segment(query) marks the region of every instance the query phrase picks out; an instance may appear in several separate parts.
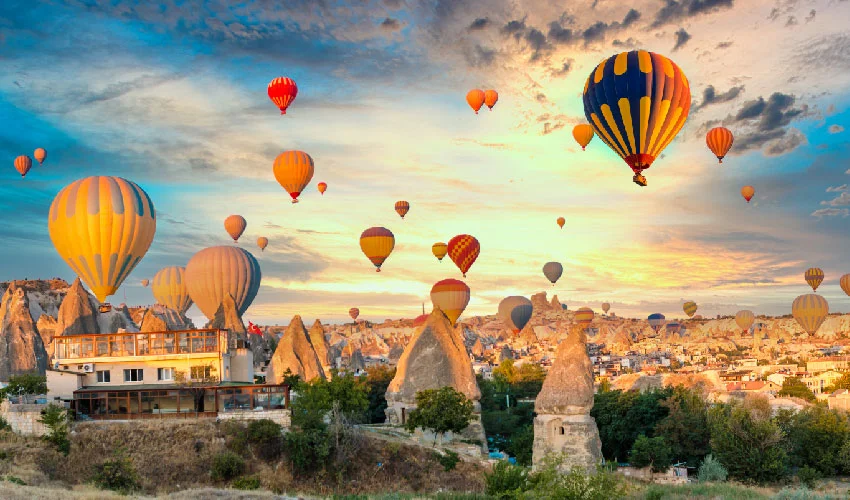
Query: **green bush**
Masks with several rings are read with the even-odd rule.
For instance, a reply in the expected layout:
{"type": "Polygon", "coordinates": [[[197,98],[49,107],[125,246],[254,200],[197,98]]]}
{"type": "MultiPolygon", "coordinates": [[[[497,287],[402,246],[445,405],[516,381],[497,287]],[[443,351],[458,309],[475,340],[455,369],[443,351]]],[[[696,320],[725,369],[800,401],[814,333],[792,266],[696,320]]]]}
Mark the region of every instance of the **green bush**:
{"type": "Polygon", "coordinates": [[[648,438],[644,435],[640,435],[635,441],[629,456],[630,464],[637,467],[643,467],[650,466],[653,472],[659,473],[667,470],[672,464],[670,446],[663,437],[648,438]]]}
{"type": "Polygon", "coordinates": [[[11,427],[7,421],[2,417],[0,417],[0,431],[9,429],[11,431],[11,427]]]}
{"type": "Polygon", "coordinates": [[[247,428],[242,422],[232,421],[225,421],[220,424],[221,431],[225,438],[225,445],[227,449],[243,456],[247,456],[249,451],[249,445],[247,432],[247,428]]]}
{"type": "Polygon", "coordinates": [[[26,485],[26,482],[19,478],[18,477],[9,475],[5,477],[5,480],[12,483],[20,485],[26,485]]]}
{"type": "Polygon", "coordinates": [[[332,451],[327,431],[315,428],[306,430],[291,430],[285,435],[284,446],[294,470],[301,473],[323,469],[332,451]]]}
{"type": "Polygon", "coordinates": [[[805,466],[798,469],[797,476],[801,483],[807,487],[814,488],[816,484],[817,480],[821,479],[822,475],[817,469],[807,466],[805,466]]]}
{"type": "Polygon", "coordinates": [[[256,490],[260,488],[261,484],[260,479],[256,477],[239,477],[233,481],[231,485],[234,489],[245,490],[256,490]]]}
{"type": "Polygon", "coordinates": [[[124,494],[128,494],[139,489],[140,487],[139,479],[129,458],[124,455],[123,451],[119,449],[115,451],[112,458],[95,467],[95,472],[92,478],[92,482],[100,489],[115,491],[124,494]]]}
{"type": "Polygon", "coordinates": [[[445,471],[450,471],[454,469],[459,461],[460,461],[459,456],[457,453],[450,450],[443,450],[443,453],[435,452],[434,455],[437,461],[443,466],[445,471]]]}
{"type": "Polygon", "coordinates": [[[212,462],[211,475],[214,480],[230,480],[242,474],[245,468],[245,461],[238,455],[229,451],[225,451],[215,456],[212,462]]]}
{"type": "Polygon", "coordinates": [[[709,453],[703,461],[698,471],[698,480],[701,482],[722,482],[727,480],[728,473],[725,467],[709,453]]]}
{"type": "Polygon", "coordinates": [[[660,487],[656,485],[650,485],[645,491],[643,496],[644,500],[662,500],[664,496],[664,490],[660,487]]]}
{"type": "Polygon", "coordinates": [[[821,495],[805,487],[793,489],[787,487],[779,491],[776,495],[772,497],[772,500],[839,500],[840,497],[835,497],[828,494],[821,495]]]}
{"type": "Polygon", "coordinates": [[[497,498],[514,498],[518,497],[529,488],[528,477],[528,468],[511,464],[507,461],[501,461],[495,464],[491,473],[485,475],[486,491],[487,495],[497,498]]]}
{"type": "Polygon", "coordinates": [[[572,467],[568,473],[563,473],[563,456],[551,454],[546,457],[538,470],[529,476],[529,482],[535,498],[598,500],[605,500],[624,497],[626,490],[624,480],[621,476],[602,467],[598,467],[595,474],[588,474],[579,467],[572,467]]]}
{"type": "Polygon", "coordinates": [[[249,422],[247,429],[247,439],[252,444],[257,455],[264,459],[269,460],[276,458],[280,455],[282,448],[282,427],[268,418],[249,422]]]}
{"type": "Polygon", "coordinates": [[[41,412],[41,416],[38,421],[43,424],[49,429],[47,434],[43,438],[50,442],[62,453],[67,456],[70,451],[70,441],[68,437],[68,425],[69,417],[66,409],[58,405],[51,403],[41,412]]]}

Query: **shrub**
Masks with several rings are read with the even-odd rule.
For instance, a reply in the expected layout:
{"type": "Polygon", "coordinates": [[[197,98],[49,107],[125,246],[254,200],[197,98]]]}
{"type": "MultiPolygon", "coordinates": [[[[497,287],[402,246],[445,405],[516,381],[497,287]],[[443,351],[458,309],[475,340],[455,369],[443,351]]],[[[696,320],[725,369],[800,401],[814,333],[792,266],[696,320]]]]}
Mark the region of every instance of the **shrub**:
{"type": "Polygon", "coordinates": [[[12,483],[20,485],[26,485],[26,482],[19,478],[18,477],[9,475],[5,477],[5,480],[12,483]]]}
{"type": "Polygon", "coordinates": [[[625,497],[626,490],[623,477],[602,467],[597,468],[596,474],[590,475],[579,467],[572,467],[568,473],[562,471],[563,457],[558,455],[550,454],[545,458],[538,471],[530,475],[529,482],[535,497],[592,500],[605,500],[625,497]]]}
{"type": "Polygon", "coordinates": [[[239,477],[232,482],[232,487],[236,489],[243,490],[256,490],[260,488],[261,484],[260,479],[256,477],[239,477]]]}
{"type": "Polygon", "coordinates": [[[709,453],[703,461],[698,471],[698,480],[701,482],[722,482],[727,480],[728,473],[725,467],[709,453]]]}
{"type": "Polygon", "coordinates": [[[670,447],[663,437],[648,438],[641,434],[634,443],[629,458],[631,465],[638,467],[642,467],[651,466],[652,471],[657,473],[666,471],[671,466],[672,462],[670,451],[670,447]]]}
{"type": "Polygon", "coordinates": [[[443,450],[443,453],[435,452],[434,455],[437,461],[443,466],[445,471],[450,471],[454,469],[459,461],[460,461],[459,456],[457,453],[450,450],[443,450]]]}
{"type": "Polygon", "coordinates": [[[41,412],[41,416],[38,421],[45,425],[49,430],[44,439],[50,442],[62,453],[67,456],[70,451],[70,441],[68,437],[68,413],[66,409],[58,405],[51,403],[41,412]]]}
{"type": "Polygon", "coordinates": [[[211,475],[214,480],[230,480],[242,474],[245,468],[245,461],[238,455],[230,451],[226,451],[216,455],[213,459],[212,464],[211,475]]]}
{"type": "Polygon", "coordinates": [[[292,430],[285,435],[284,444],[285,449],[295,471],[300,473],[323,468],[327,460],[331,453],[331,448],[328,436],[326,431],[319,429],[311,429],[307,430],[292,430]]]}
{"type": "Polygon", "coordinates": [[[253,445],[257,455],[264,459],[269,460],[276,458],[281,454],[282,442],[281,426],[268,418],[249,422],[247,430],[247,439],[253,445]]]}
{"type": "Polygon", "coordinates": [[[792,489],[788,487],[781,489],[776,495],[771,498],[774,500],[838,500],[838,498],[828,494],[822,495],[812,491],[804,486],[800,488],[792,489]]]}
{"type": "Polygon", "coordinates": [[[818,479],[822,477],[821,473],[817,469],[807,466],[805,466],[798,469],[797,476],[801,483],[807,487],[814,488],[818,479]]]}
{"type": "Polygon", "coordinates": [[[226,448],[238,454],[247,456],[249,449],[249,445],[247,431],[246,427],[243,423],[234,421],[226,421],[221,424],[220,429],[225,438],[225,444],[226,448]]]}
{"type": "Polygon", "coordinates": [[[123,494],[127,494],[139,489],[140,485],[138,477],[129,458],[124,455],[123,451],[120,449],[115,451],[112,458],[95,467],[95,471],[92,481],[99,489],[115,491],[123,494]]]}
{"type": "Polygon", "coordinates": [[[9,423],[2,417],[0,417],[0,431],[9,429],[11,431],[11,427],[9,423]]]}
{"type": "Polygon", "coordinates": [[[513,465],[506,461],[501,461],[495,464],[491,473],[485,475],[486,493],[491,496],[498,498],[514,498],[519,496],[529,488],[528,479],[528,469],[525,467],[513,465]]]}
{"type": "Polygon", "coordinates": [[[435,432],[435,446],[438,438],[447,432],[459,433],[468,426],[473,417],[473,403],[462,393],[451,387],[446,386],[439,389],[430,389],[417,392],[416,397],[416,409],[410,412],[405,424],[405,429],[412,434],[417,427],[435,432]]]}

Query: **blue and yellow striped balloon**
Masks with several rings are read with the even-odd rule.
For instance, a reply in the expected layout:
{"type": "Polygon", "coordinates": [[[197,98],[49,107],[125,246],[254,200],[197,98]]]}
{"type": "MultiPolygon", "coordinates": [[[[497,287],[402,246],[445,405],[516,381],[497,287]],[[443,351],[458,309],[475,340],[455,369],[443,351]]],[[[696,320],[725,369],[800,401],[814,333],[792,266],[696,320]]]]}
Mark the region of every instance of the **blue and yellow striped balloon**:
{"type": "Polygon", "coordinates": [[[586,82],[583,97],[585,115],[597,135],[628,164],[637,175],[649,167],[681,129],[688,117],[691,99],[688,81],[681,69],[672,60],[655,53],[641,50],[621,53],[604,60],[592,71],[586,82]]]}
{"type": "Polygon", "coordinates": [[[57,251],[70,267],[88,286],[101,302],[114,293],[147,252],[154,238],[156,227],[155,209],[148,195],[136,184],[119,177],[93,176],[78,180],[62,189],[54,199],[49,212],[48,227],[51,239],[57,251]]]}

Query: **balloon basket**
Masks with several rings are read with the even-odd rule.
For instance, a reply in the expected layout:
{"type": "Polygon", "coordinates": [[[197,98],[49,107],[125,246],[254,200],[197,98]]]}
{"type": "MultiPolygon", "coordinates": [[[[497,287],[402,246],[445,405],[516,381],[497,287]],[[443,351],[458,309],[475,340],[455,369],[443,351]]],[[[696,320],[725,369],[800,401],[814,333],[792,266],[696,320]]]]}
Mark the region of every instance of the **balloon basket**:
{"type": "Polygon", "coordinates": [[[635,174],[633,177],[633,182],[640,186],[644,187],[647,186],[647,182],[646,177],[640,174],[635,174]]]}

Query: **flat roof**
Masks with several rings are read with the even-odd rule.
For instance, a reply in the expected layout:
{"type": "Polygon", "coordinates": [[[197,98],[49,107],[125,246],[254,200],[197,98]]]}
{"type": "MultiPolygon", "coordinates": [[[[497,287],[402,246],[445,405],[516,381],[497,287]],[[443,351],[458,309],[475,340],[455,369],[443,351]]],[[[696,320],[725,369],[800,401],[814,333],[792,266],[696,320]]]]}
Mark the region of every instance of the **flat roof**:
{"type": "Polygon", "coordinates": [[[284,384],[256,384],[244,382],[223,382],[215,384],[191,386],[189,387],[185,386],[181,387],[174,384],[144,384],[89,386],[83,387],[73,392],[110,392],[133,391],[172,390],[195,388],[226,388],[249,387],[288,387],[284,384]]]}
{"type": "Polygon", "coordinates": [[[185,330],[170,330],[164,331],[142,332],[124,332],[102,333],[88,333],[68,335],[57,335],[56,339],[67,338],[97,336],[120,335],[128,335],[151,334],[185,333],[194,332],[214,332],[229,331],[226,329],[189,329],[185,330]]]}

